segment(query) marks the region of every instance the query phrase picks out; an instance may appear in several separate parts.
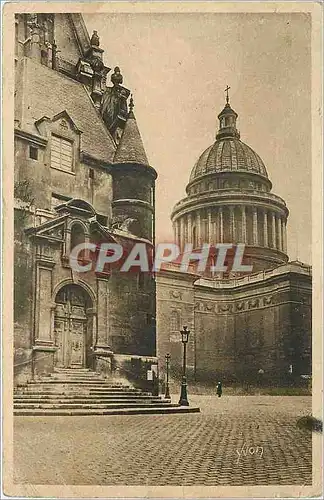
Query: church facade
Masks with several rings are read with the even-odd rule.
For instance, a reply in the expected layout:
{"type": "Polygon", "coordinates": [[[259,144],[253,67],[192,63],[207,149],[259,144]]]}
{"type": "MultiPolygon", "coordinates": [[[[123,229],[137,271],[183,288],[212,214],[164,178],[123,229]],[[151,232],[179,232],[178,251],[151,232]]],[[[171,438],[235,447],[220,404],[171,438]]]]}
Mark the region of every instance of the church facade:
{"type": "Polygon", "coordinates": [[[184,253],[186,244],[192,244],[193,251],[199,253],[203,244],[228,244],[229,250],[225,262],[227,270],[215,271],[209,266],[204,273],[197,273],[197,266],[185,274],[177,264],[165,266],[158,278],[158,352],[161,362],[166,353],[170,353],[174,375],[181,374],[182,348],[179,331],[184,324],[191,330],[188,347],[188,372],[190,380],[236,382],[275,381],[280,384],[285,384],[290,380],[300,383],[300,375],[309,375],[311,371],[311,268],[298,261],[288,262],[286,227],[289,211],[284,200],[272,192],[272,185],[261,157],[241,140],[236,124],[238,115],[231,107],[227,93],[226,105],[218,116],[219,126],[214,143],[202,153],[192,170],[186,190],[187,196],[176,204],[172,212],[175,241],[184,253]],[[240,243],[245,244],[244,261],[252,270],[249,274],[232,271],[233,257],[230,248],[240,243]]]}
{"type": "MultiPolygon", "coordinates": [[[[155,302],[155,278],[147,273],[122,273],[107,267],[100,272],[75,273],[70,264],[69,254],[77,244],[111,242],[121,245],[126,252],[137,242],[142,242],[153,249],[155,206],[154,196],[156,173],[148,162],[133,110],[134,104],[118,66],[113,71],[105,65],[97,32],[90,37],[80,14],[20,14],[15,17],[16,41],[15,64],[16,75],[15,100],[15,155],[14,178],[15,217],[14,322],[14,371],[16,383],[22,383],[36,376],[50,373],[56,368],[88,368],[111,374],[118,367],[139,372],[138,364],[156,365],[155,302]],[[106,83],[109,72],[111,83],[106,83]]],[[[85,253],[81,256],[83,264],[89,262],[90,256],[85,253]]]]}

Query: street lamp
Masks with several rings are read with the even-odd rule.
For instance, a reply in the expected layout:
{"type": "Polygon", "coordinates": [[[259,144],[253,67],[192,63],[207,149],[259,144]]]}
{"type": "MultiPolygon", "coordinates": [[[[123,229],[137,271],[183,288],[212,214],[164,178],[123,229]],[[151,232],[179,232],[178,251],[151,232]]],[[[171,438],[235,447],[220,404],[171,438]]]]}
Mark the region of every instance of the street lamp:
{"type": "Polygon", "coordinates": [[[168,352],[165,356],[166,364],[166,382],[165,393],[165,397],[166,399],[170,399],[169,382],[169,364],[171,357],[171,356],[168,352]]]}
{"type": "Polygon", "coordinates": [[[183,326],[183,330],[180,331],[181,335],[181,340],[183,344],[183,370],[181,386],[181,393],[179,403],[180,406],[189,406],[189,404],[187,394],[187,390],[186,369],[186,348],[188,341],[190,332],[187,328],[187,326],[183,326]]]}

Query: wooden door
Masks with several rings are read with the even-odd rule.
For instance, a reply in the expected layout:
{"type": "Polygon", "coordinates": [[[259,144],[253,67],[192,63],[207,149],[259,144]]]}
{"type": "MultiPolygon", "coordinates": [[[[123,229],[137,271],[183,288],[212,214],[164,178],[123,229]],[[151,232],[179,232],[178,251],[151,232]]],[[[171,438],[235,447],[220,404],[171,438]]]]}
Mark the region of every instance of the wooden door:
{"type": "Polygon", "coordinates": [[[56,300],[57,303],[55,311],[54,329],[55,345],[58,347],[56,355],[56,366],[61,367],[67,367],[71,368],[82,367],[86,365],[86,357],[85,353],[86,345],[87,323],[86,309],[87,305],[83,290],[75,286],[64,287],[59,293],[56,300]]]}

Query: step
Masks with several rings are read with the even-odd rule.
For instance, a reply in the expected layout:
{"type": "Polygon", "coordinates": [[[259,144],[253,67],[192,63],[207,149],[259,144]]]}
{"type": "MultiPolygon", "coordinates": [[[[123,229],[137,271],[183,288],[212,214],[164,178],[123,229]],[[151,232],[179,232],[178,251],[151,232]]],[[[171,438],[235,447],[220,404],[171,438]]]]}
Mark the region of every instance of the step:
{"type": "Polygon", "coordinates": [[[175,406],[159,407],[154,406],[150,407],[123,408],[117,409],[100,409],[90,410],[92,409],[81,410],[53,409],[55,410],[43,409],[36,410],[32,409],[14,409],[14,415],[17,416],[87,416],[100,415],[104,416],[115,415],[128,415],[151,414],[165,414],[188,413],[197,413],[201,410],[197,407],[190,407],[174,405],[175,406]]]}
{"type": "Polygon", "coordinates": [[[79,395],[83,396],[87,395],[96,396],[123,396],[121,395],[130,396],[142,395],[147,396],[152,395],[151,393],[137,390],[111,390],[107,389],[101,390],[91,390],[81,389],[77,391],[73,388],[74,389],[64,388],[59,388],[62,390],[49,390],[27,390],[23,391],[15,392],[15,394],[20,395],[49,395],[79,395]]]}
{"type": "Polygon", "coordinates": [[[54,402],[59,400],[70,401],[78,401],[76,402],[85,401],[129,401],[154,400],[160,400],[161,396],[158,397],[150,395],[146,396],[141,395],[131,396],[124,395],[116,396],[104,396],[106,397],[99,396],[95,397],[91,396],[73,395],[58,395],[60,394],[50,395],[36,394],[26,398],[26,395],[14,395],[14,401],[21,402],[46,401],[52,401],[54,402]]]}
{"type": "Polygon", "coordinates": [[[98,385],[86,384],[71,384],[66,382],[63,384],[51,384],[37,383],[29,384],[26,386],[17,388],[18,391],[29,389],[36,390],[50,390],[61,389],[65,387],[68,387],[74,390],[88,389],[91,390],[106,390],[117,391],[121,392],[126,390],[127,391],[139,391],[141,390],[128,386],[122,387],[118,387],[102,384],[98,385]]]}
{"type": "Polygon", "coordinates": [[[114,387],[131,387],[128,385],[118,385],[114,383],[109,382],[105,380],[91,380],[69,379],[57,379],[57,380],[49,378],[48,380],[40,379],[33,381],[28,382],[28,385],[41,384],[50,384],[48,385],[55,384],[79,384],[77,383],[88,385],[106,385],[114,387]]]}
{"type": "Polygon", "coordinates": [[[137,402],[130,403],[126,402],[118,403],[94,403],[90,404],[66,403],[65,402],[59,403],[14,403],[14,409],[76,409],[114,409],[141,407],[145,408],[154,406],[155,407],[164,407],[175,406],[170,403],[161,401],[153,403],[151,402],[145,403],[141,402],[141,405],[137,402]]]}

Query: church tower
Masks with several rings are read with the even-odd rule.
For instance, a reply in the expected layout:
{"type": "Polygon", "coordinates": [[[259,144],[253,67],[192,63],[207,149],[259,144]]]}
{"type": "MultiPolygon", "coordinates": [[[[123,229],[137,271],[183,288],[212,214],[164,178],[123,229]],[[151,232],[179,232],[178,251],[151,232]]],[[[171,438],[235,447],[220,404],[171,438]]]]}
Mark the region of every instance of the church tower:
{"type": "Polygon", "coordinates": [[[156,171],[149,164],[135,117],[133,109],[134,105],[133,98],[130,99],[129,112],[123,133],[114,156],[112,172],[113,180],[113,202],[112,204],[114,224],[126,223],[130,231],[137,236],[154,243],[155,196],[155,180],[157,176],[156,171]]]}
{"type": "Polygon", "coordinates": [[[220,243],[245,244],[245,260],[253,265],[253,272],[274,268],[288,261],[286,241],[286,229],[288,210],[283,199],[271,192],[272,185],[265,166],[259,155],[240,139],[240,134],[236,126],[238,115],[230,105],[227,88],[227,96],[225,106],[218,116],[219,124],[215,142],[202,153],[192,170],[186,190],[188,196],[176,204],[172,213],[175,240],[182,250],[186,243],[192,243],[195,249],[206,243],[215,244],[220,243]]]}

